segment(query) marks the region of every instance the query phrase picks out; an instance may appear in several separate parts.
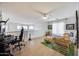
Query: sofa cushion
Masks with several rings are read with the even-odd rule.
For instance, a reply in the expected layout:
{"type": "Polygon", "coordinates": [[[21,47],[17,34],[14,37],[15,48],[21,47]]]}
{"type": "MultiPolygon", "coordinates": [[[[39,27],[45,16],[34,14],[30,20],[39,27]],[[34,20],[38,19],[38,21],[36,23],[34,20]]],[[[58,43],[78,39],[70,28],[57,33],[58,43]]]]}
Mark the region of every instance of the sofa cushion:
{"type": "Polygon", "coordinates": [[[70,41],[71,40],[65,40],[64,38],[60,38],[55,40],[54,40],[56,44],[57,44],[61,45],[65,47],[69,47],[70,41]]]}

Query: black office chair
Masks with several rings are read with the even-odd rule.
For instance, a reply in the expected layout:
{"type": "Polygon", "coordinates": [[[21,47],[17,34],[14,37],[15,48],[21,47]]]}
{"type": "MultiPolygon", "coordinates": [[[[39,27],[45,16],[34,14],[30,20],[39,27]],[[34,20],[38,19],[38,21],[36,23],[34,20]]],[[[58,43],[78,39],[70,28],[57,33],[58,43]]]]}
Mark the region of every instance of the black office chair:
{"type": "Polygon", "coordinates": [[[18,47],[19,49],[20,50],[21,50],[21,46],[25,46],[26,45],[21,43],[23,40],[23,35],[24,29],[22,27],[20,35],[18,36],[20,37],[16,36],[15,35],[15,40],[14,40],[10,43],[15,46],[14,47],[13,50],[18,47]],[[15,45],[16,44],[18,45],[15,45]]]}

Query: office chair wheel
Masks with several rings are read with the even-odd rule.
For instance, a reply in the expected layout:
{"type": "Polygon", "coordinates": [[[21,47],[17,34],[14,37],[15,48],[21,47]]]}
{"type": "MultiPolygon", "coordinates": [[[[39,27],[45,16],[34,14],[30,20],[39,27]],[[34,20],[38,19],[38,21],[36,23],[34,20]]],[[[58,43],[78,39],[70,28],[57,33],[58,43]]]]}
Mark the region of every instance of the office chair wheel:
{"type": "Polygon", "coordinates": [[[18,49],[21,50],[21,48],[18,49]]]}

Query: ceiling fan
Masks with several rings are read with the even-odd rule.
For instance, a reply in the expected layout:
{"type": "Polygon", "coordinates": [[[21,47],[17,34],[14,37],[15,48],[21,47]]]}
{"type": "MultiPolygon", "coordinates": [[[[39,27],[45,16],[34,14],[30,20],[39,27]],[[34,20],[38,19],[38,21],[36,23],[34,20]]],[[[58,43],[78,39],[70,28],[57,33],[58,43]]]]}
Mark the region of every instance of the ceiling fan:
{"type": "Polygon", "coordinates": [[[46,13],[38,10],[34,10],[35,12],[41,15],[42,15],[42,19],[52,19],[50,18],[54,16],[51,14],[52,12],[52,10],[46,13]]]}

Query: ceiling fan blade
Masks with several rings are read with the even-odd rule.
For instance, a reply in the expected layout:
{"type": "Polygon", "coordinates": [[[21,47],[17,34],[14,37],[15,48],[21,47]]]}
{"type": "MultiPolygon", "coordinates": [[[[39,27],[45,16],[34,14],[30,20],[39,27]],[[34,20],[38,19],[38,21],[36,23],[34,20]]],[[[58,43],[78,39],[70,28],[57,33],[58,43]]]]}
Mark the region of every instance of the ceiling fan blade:
{"type": "Polygon", "coordinates": [[[44,15],[46,14],[41,11],[34,9],[33,10],[33,11],[42,15],[44,15]]]}
{"type": "Polygon", "coordinates": [[[47,14],[51,14],[55,11],[52,9],[51,10],[47,12],[47,14]]]}

